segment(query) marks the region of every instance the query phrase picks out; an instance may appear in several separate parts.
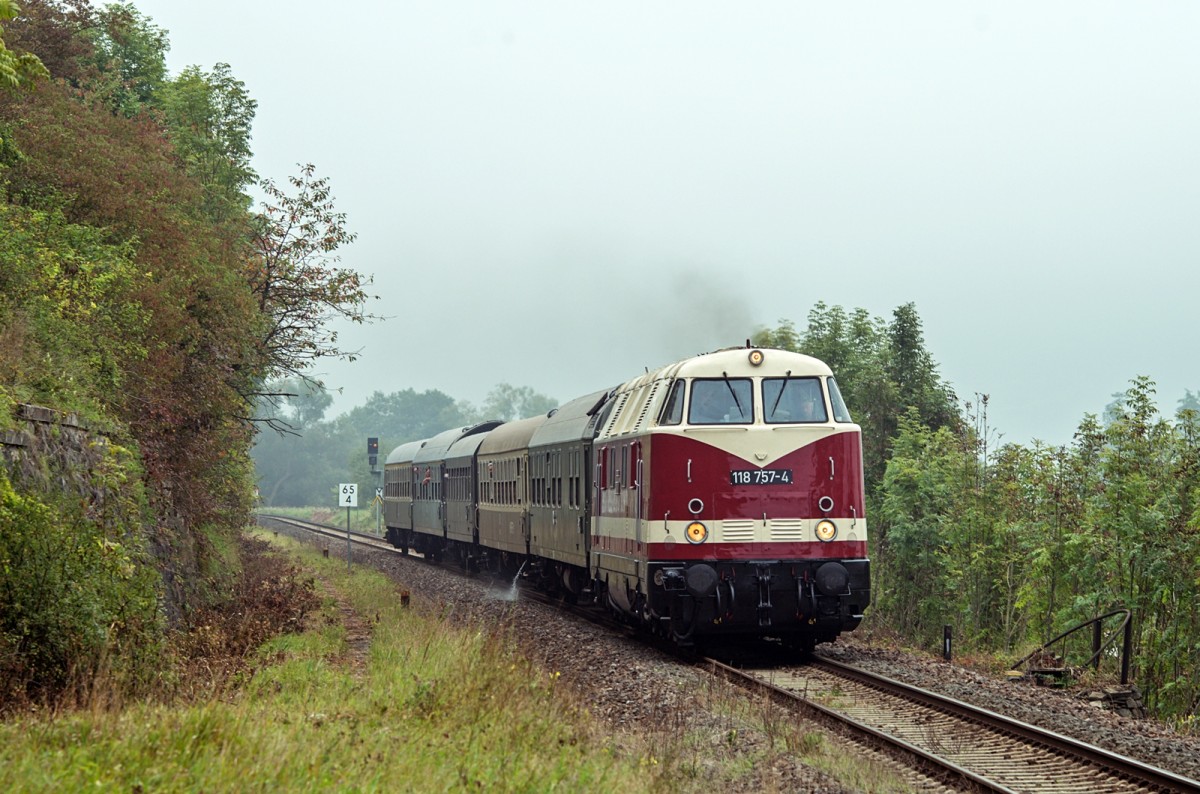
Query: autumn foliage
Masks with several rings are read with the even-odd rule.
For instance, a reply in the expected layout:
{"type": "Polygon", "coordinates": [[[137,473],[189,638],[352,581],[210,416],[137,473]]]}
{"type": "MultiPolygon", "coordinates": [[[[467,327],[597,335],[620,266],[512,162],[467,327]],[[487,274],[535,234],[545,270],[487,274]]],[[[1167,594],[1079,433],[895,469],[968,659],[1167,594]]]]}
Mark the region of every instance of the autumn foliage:
{"type": "Polygon", "coordinates": [[[170,612],[187,618],[197,592],[188,571],[173,572],[172,565],[202,566],[211,535],[242,527],[249,518],[253,480],[248,451],[255,434],[254,406],[268,376],[297,375],[322,355],[343,355],[322,325],[332,315],[363,319],[365,278],[335,265],[334,249],[352,239],[334,208],[328,184],[307,165],[291,183],[299,195],[264,184],[269,200],[261,215],[250,211],[249,131],[255,104],[224,64],[208,72],[193,66],[173,80],[165,72],[166,33],[126,3],[95,9],[87,1],[0,0],[0,80],[16,75],[0,93],[0,393],[6,403],[31,402],[81,414],[114,428],[120,442],[135,452],[148,503],[147,546],[157,550],[170,612]]]}

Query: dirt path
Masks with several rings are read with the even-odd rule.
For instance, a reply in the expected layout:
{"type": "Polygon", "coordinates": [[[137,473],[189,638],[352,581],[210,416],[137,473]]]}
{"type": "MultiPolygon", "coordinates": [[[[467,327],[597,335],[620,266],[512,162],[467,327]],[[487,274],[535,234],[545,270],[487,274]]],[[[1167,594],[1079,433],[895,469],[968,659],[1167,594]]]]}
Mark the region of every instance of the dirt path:
{"type": "Polygon", "coordinates": [[[314,580],[317,593],[323,600],[335,602],[337,618],[332,617],[327,610],[315,611],[309,614],[307,628],[312,628],[321,621],[328,623],[338,622],[344,627],[346,634],[346,650],[339,661],[348,664],[357,675],[365,672],[374,625],[374,621],[366,619],[356,611],[344,594],[327,580],[315,575],[314,580]]]}

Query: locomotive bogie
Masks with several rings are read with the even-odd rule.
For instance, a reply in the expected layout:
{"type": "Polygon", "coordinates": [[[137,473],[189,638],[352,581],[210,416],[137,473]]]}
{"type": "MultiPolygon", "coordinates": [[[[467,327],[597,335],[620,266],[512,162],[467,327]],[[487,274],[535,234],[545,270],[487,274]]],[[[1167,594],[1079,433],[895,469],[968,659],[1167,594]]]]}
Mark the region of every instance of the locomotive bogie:
{"type": "Polygon", "coordinates": [[[650,564],[650,584],[647,595],[649,607],[654,614],[668,616],[675,639],[688,640],[705,636],[756,635],[786,638],[798,635],[812,635],[817,642],[832,640],[840,633],[857,627],[869,602],[869,561],[839,559],[794,561],[660,562],[650,564]]]}

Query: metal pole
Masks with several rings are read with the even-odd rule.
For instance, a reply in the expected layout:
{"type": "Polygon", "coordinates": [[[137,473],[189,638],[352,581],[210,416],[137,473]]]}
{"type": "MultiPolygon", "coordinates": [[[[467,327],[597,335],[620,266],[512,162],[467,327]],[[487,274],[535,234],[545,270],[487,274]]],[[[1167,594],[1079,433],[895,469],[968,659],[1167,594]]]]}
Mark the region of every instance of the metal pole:
{"type": "Polygon", "coordinates": [[[351,562],[351,537],[350,533],[351,531],[350,526],[351,512],[351,508],[347,506],[347,567],[348,573],[350,572],[351,562]]]}
{"type": "Polygon", "coordinates": [[[1093,658],[1093,668],[1098,671],[1100,664],[1100,652],[1102,641],[1102,629],[1101,622],[1098,618],[1093,624],[1092,652],[1093,658]]]}
{"type": "Polygon", "coordinates": [[[948,624],[944,626],[944,638],[943,653],[945,661],[950,661],[952,657],[952,626],[948,624]]]}
{"type": "Polygon", "coordinates": [[[1125,624],[1122,653],[1121,666],[1121,685],[1127,685],[1129,680],[1132,648],[1132,613],[1125,624]]]}

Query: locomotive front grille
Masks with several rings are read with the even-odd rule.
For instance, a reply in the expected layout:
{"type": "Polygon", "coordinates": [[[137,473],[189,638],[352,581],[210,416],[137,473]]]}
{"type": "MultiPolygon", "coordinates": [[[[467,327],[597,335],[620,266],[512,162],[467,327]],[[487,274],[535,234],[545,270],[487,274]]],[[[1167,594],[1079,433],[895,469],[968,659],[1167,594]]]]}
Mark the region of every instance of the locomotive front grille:
{"type": "Polygon", "coordinates": [[[769,523],[769,540],[774,541],[801,541],[805,539],[805,521],[801,519],[771,519],[769,523]]]}
{"type": "Polygon", "coordinates": [[[722,521],[721,539],[727,542],[754,542],[754,521],[750,519],[735,519],[722,521]]]}

